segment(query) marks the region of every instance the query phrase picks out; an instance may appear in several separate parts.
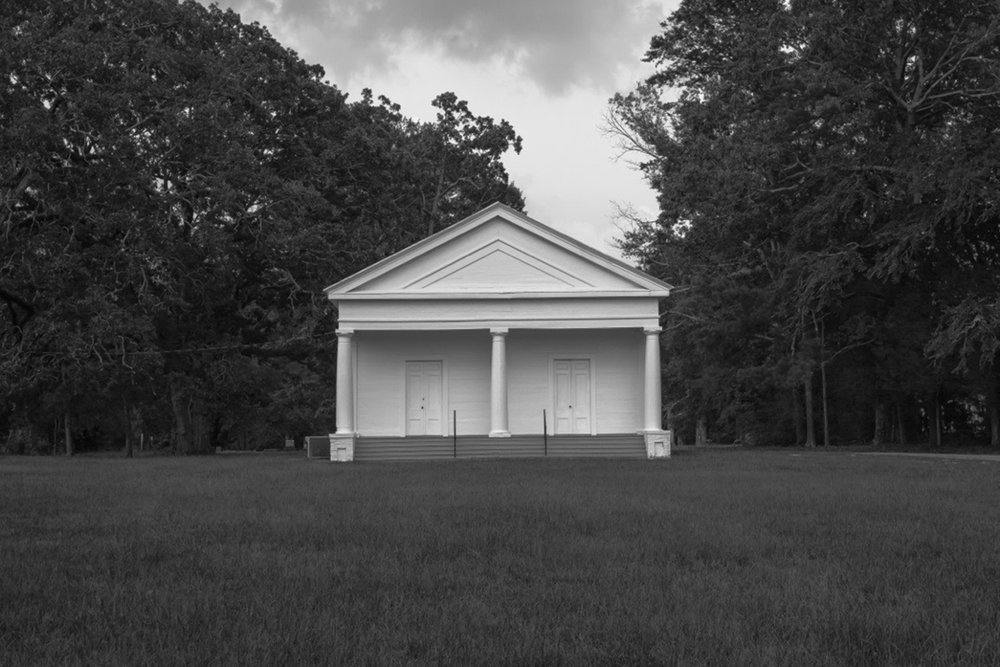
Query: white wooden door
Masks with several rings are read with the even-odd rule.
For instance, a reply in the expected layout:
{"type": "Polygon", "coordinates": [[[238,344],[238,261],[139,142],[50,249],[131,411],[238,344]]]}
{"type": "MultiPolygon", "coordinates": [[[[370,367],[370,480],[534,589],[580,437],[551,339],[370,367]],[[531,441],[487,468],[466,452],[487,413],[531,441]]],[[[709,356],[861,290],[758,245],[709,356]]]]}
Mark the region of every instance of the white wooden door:
{"type": "Polygon", "coordinates": [[[443,435],[443,399],[443,370],[441,361],[406,361],[406,435],[443,435]]]}
{"type": "Polygon", "coordinates": [[[590,360],[564,360],[554,360],[555,412],[554,434],[591,434],[590,360]]]}

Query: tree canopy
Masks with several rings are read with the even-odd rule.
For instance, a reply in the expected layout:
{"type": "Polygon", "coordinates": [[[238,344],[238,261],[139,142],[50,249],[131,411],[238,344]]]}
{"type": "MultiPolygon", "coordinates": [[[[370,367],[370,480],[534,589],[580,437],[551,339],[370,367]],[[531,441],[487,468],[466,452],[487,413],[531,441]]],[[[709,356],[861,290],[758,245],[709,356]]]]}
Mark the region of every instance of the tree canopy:
{"type": "Polygon", "coordinates": [[[984,0],[956,3],[939,0],[709,2],[684,0],[652,39],[646,57],[657,71],[633,91],[612,98],[611,123],[628,146],[642,154],[641,168],[658,195],[659,217],[635,225],[623,238],[623,249],[649,270],[680,287],[665,317],[669,405],[676,406],[682,430],[711,421],[719,438],[815,443],[818,430],[828,443],[925,437],[935,442],[944,432],[1000,440],[996,392],[1000,302],[997,194],[1000,190],[1000,5],[984,0]]]}
{"type": "Polygon", "coordinates": [[[510,149],[520,151],[521,141],[508,122],[476,115],[453,92],[437,97],[438,121],[425,124],[405,118],[396,104],[367,92],[356,102],[325,81],[322,68],[305,63],[256,24],[244,24],[234,12],[177,0],[10,0],[0,10],[0,297],[3,306],[0,338],[0,431],[91,438],[129,436],[137,430],[169,436],[179,451],[194,453],[235,441],[258,443],[315,429],[328,431],[332,407],[332,339],[335,314],[322,298],[323,287],[496,200],[523,209],[523,196],[509,180],[500,158],[510,149]]]}

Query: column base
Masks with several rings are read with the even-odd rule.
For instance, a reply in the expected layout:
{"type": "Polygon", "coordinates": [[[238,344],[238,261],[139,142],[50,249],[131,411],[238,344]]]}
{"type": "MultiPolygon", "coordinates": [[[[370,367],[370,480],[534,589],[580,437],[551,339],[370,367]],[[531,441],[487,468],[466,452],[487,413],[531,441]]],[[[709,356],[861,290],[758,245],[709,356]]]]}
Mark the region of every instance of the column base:
{"type": "Polygon", "coordinates": [[[355,433],[349,432],[347,433],[337,433],[329,434],[330,444],[330,461],[339,463],[350,462],[354,461],[354,448],[356,437],[355,433]]]}
{"type": "Polygon", "coordinates": [[[499,430],[489,432],[488,437],[495,438],[511,437],[511,433],[509,431],[499,430]]]}
{"type": "Polygon", "coordinates": [[[672,431],[666,430],[648,430],[642,432],[645,442],[647,458],[652,459],[668,458],[671,456],[672,438],[672,431]]]}

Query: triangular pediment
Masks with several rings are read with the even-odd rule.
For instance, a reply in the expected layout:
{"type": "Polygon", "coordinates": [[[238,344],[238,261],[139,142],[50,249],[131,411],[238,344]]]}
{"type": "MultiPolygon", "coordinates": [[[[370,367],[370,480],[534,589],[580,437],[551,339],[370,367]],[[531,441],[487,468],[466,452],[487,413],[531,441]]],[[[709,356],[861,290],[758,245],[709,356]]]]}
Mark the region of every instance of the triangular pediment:
{"type": "Polygon", "coordinates": [[[581,278],[547,262],[543,259],[514,247],[501,240],[496,240],[467,255],[457,258],[453,261],[409,284],[407,288],[444,291],[463,290],[487,291],[503,285],[505,289],[516,288],[527,291],[541,290],[552,291],[583,288],[592,286],[581,278]]]}
{"type": "Polygon", "coordinates": [[[508,207],[496,204],[328,288],[327,292],[332,300],[367,298],[425,298],[464,294],[482,297],[517,294],[540,295],[630,294],[652,296],[667,296],[669,286],[619,261],[605,255],[549,228],[508,207]]]}

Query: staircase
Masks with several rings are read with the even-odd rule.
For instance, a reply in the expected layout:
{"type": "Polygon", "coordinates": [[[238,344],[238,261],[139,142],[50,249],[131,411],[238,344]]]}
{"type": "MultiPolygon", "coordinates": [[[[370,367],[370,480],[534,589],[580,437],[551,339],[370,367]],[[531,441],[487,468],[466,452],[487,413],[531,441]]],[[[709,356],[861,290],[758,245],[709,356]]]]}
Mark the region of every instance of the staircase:
{"type": "Polygon", "coordinates": [[[421,460],[458,458],[467,459],[476,458],[591,457],[646,458],[646,452],[643,436],[638,434],[610,434],[597,436],[583,435],[548,436],[547,449],[543,435],[517,435],[505,438],[492,438],[485,436],[459,436],[456,440],[450,437],[433,436],[429,437],[358,437],[355,443],[354,457],[356,461],[421,460]]]}

